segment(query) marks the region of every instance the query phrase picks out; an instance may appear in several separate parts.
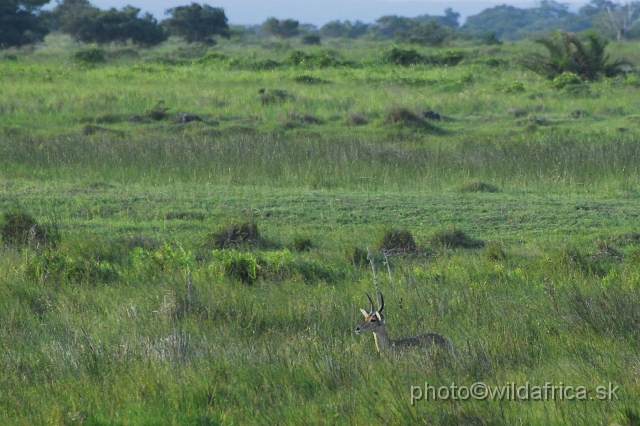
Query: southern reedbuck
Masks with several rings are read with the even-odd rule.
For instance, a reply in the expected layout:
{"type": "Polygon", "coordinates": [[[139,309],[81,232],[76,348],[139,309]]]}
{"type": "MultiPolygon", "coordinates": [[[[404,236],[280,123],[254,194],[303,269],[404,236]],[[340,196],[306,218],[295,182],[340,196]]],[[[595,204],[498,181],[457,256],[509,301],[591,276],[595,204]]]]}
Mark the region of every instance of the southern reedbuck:
{"type": "Polygon", "coordinates": [[[377,349],[381,354],[388,355],[390,350],[393,352],[402,347],[428,347],[434,345],[447,349],[452,349],[452,344],[448,339],[441,335],[433,333],[424,334],[413,337],[395,340],[389,339],[386,329],[386,322],[382,312],[384,308],[384,299],[382,293],[380,293],[381,306],[377,311],[370,296],[366,293],[370,302],[371,310],[370,312],[360,309],[365,318],[365,322],[356,328],[356,333],[361,334],[371,332],[373,333],[377,349]]]}

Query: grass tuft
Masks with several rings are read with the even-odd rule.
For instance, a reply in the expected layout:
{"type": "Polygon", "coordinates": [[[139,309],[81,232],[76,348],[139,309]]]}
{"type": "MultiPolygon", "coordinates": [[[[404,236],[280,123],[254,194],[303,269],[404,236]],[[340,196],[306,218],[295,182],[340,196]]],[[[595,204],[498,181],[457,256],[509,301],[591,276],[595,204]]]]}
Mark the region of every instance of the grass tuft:
{"type": "Polygon", "coordinates": [[[387,252],[399,252],[403,253],[410,252],[415,252],[417,248],[414,238],[410,231],[403,229],[389,229],[384,232],[378,245],[379,250],[387,252]]]}
{"type": "Polygon", "coordinates": [[[480,248],[485,245],[482,240],[474,239],[458,228],[452,228],[439,231],[432,235],[429,240],[431,245],[446,248],[480,248]]]}

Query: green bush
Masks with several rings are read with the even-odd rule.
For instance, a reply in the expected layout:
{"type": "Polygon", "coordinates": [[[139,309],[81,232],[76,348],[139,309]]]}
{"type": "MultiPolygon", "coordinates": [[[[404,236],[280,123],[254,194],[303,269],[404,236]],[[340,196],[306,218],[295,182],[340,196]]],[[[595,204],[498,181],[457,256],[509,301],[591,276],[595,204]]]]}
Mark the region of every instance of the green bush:
{"type": "Polygon", "coordinates": [[[494,242],[487,245],[485,251],[485,256],[487,260],[494,261],[502,261],[506,259],[506,255],[502,248],[500,244],[494,242]]]}
{"type": "Polygon", "coordinates": [[[246,284],[252,285],[258,279],[260,268],[256,258],[250,253],[241,253],[236,250],[213,250],[213,258],[220,263],[217,268],[221,276],[227,277],[238,280],[246,284]]]}
{"type": "Polygon", "coordinates": [[[384,50],[381,55],[381,63],[398,65],[407,67],[413,65],[421,64],[425,61],[425,57],[412,48],[406,49],[395,45],[384,50]]]}
{"type": "Polygon", "coordinates": [[[378,246],[381,251],[415,252],[417,248],[415,241],[410,231],[403,229],[389,229],[384,232],[378,246]]]}
{"type": "Polygon", "coordinates": [[[297,235],[293,237],[293,238],[291,246],[295,251],[301,252],[305,251],[309,251],[313,246],[311,239],[307,237],[301,235],[297,235]]]}
{"type": "Polygon", "coordinates": [[[108,261],[100,261],[93,259],[86,259],[65,254],[52,250],[47,250],[41,253],[29,256],[23,266],[23,270],[25,274],[29,279],[40,282],[46,282],[50,280],[60,280],[69,281],[74,283],[87,282],[95,283],[96,282],[108,283],[117,280],[120,275],[116,268],[108,261]]]}
{"type": "Polygon", "coordinates": [[[321,39],[319,35],[317,34],[305,34],[301,39],[301,43],[307,45],[320,45],[321,43],[321,39]]]}
{"type": "Polygon", "coordinates": [[[81,50],[77,52],[73,55],[74,62],[78,63],[93,64],[103,63],[106,62],[106,52],[104,49],[96,47],[87,49],[81,50]]]}
{"type": "Polygon", "coordinates": [[[262,241],[259,232],[257,224],[253,222],[244,221],[246,222],[232,222],[229,224],[222,227],[208,236],[204,244],[205,247],[210,247],[218,249],[222,249],[244,245],[259,245],[262,241]]]}
{"type": "Polygon", "coordinates": [[[461,230],[454,227],[452,228],[439,231],[430,237],[430,242],[433,246],[437,246],[445,248],[480,248],[484,246],[484,242],[483,241],[472,238],[461,230]]]}
{"type": "Polygon", "coordinates": [[[60,241],[60,237],[58,229],[56,225],[45,226],[39,225],[31,215],[21,210],[17,210],[4,213],[0,219],[0,237],[5,245],[23,247],[29,245],[39,246],[42,245],[53,247],[60,241]]]}

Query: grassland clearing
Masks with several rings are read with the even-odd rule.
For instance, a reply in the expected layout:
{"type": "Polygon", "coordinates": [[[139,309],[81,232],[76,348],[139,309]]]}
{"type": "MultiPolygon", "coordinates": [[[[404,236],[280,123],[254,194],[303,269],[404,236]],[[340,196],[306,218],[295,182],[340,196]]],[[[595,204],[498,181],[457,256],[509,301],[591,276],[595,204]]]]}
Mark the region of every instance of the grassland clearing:
{"type": "MultiPolygon", "coordinates": [[[[446,424],[633,424],[639,413],[640,240],[637,236],[640,205],[639,88],[630,77],[589,83],[587,94],[557,91],[538,76],[515,65],[514,56],[538,47],[525,42],[501,47],[457,46],[464,58],[457,66],[421,65],[402,67],[379,63],[381,42],[336,42],[336,46],[304,48],[311,60],[340,62],[327,66],[286,63],[298,46],[271,48],[222,42],[214,48],[188,52],[174,42],[134,55],[107,48],[107,63],[82,68],[67,60],[77,48],[62,37],[50,37],[41,49],[15,52],[18,60],[0,61],[0,214],[27,212],[42,229],[55,230],[56,245],[4,240],[0,258],[0,351],[4,363],[0,378],[0,417],[5,423],[100,424],[172,423],[177,424],[358,424],[368,422],[446,424]],[[361,258],[372,247],[386,301],[385,314],[396,337],[430,331],[447,336],[456,348],[454,354],[414,352],[392,362],[373,356],[375,344],[354,334],[365,292],[375,292],[371,271],[361,258]],[[618,398],[607,401],[426,401],[410,406],[411,386],[467,386],[482,381],[489,385],[561,383],[592,389],[614,383],[618,398]],[[412,237],[411,249],[389,256],[392,284],[379,251],[387,231],[404,230],[412,237]],[[393,107],[408,112],[436,111],[443,119],[418,126],[388,120],[393,107]],[[275,102],[262,102],[261,91],[288,94],[275,102]],[[202,121],[179,122],[183,114],[197,115],[202,121]],[[87,125],[106,130],[87,132],[87,125]]],[[[637,45],[622,43],[610,47],[637,65],[637,45]]],[[[424,49],[424,56],[444,55],[444,50],[424,49]]]]}

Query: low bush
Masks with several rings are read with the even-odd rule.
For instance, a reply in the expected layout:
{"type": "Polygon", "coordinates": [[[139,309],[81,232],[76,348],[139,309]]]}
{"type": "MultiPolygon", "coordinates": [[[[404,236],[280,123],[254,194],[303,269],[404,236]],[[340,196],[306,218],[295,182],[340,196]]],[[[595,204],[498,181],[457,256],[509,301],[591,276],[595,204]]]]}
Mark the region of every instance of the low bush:
{"type": "Polygon", "coordinates": [[[37,223],[35,219],[29,214],[21,210],[6,212],[0,217],[0,235],[3,244],[11,246],[22,247],[30,245],[37,246],[45,246],[54,247],[60,240],[59,230],[55,224],[44,226],[37,223]]]}
{"type": "Polygon", "coordinates": [[[415,252],[417,248],[415,241],[411,232],[405,229],[390,229],[385,231],[378,245],[379,249],[386,252],[392,251],[397,252],[415,252]]]}
{"type": "Polygon", "coordinates": [[[246,221],[244,222],[232,222],[229,224],[222,227],[208,236],[204,244],[204,247],[209,248],[222,249],[244,245],[259,245],[262,241],[257,224],[253,222],[246,221]]]}
{"type": "Polygon", "coordinates": [[[461,230],[454,227],[453,228],[442,230],[437,232],[430,237],[430,242],[433,246],[437,246],[445,248],[480,248],[484,246],[484,242],[473,238],[469,236],[461,230]]]}

